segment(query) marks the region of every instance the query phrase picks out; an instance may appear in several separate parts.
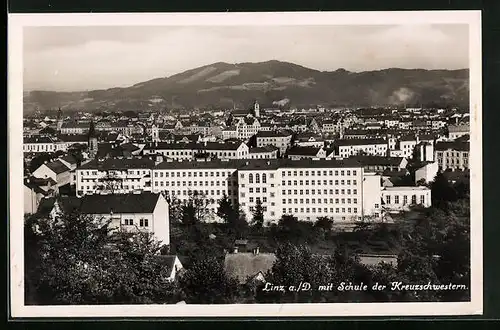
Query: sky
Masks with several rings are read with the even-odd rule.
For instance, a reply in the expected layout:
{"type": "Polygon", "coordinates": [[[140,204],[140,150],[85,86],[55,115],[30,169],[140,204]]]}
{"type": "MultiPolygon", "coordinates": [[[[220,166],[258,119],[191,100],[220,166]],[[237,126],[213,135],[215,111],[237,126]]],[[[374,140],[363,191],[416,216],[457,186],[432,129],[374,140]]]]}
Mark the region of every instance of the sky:
{"type": "Polygon", "coordinates": [[[121,27],[117,26],[25,27],[23,33],[23,82],[25,90],[81,91],[130,86],[137,83],[161,77],[165,77],[201,66],[219,62],[235,63],[280,60],[323,71],[333,71],[340,68],[356,72],[389,68],[460,69],[469,68],[468,25],[430,25],[343,26],[241,26],[229,27],[205,26],[121,27]]]}

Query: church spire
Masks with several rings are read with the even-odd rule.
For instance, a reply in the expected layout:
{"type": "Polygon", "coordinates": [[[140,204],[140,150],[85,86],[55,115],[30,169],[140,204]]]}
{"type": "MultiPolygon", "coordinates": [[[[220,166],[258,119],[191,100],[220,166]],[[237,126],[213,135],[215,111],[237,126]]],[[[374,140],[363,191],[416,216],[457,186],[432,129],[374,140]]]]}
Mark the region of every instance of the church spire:
{"type": "Polygon", "coordinates": [[[89,131],[88,133],[88,137],[89,139],[95,137],[96,135],[95,131],[95,127],[93,119],[92,119],[90,123],[89,131]]]}

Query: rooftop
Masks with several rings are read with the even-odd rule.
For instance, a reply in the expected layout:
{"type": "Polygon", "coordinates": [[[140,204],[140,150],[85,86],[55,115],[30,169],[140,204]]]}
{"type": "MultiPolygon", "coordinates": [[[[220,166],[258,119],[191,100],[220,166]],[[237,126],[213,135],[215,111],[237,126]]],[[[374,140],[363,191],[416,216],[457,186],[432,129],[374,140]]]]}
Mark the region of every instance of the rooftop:
{"type": "Polygon", "coordinates": [[[388,144],[386,143],[388,142],[383,139],[339,139],[334,142],[335,147],[336,146],[341,146],[362,145],[369,145],[384,144],[388,144]]]}
{"type": "Polygon", "coordinates": [[[91,169],[107,170],[116,169],[152,169],[154,166],[154,160],[147,158],[124,158],[120,159],[114,158],[106,159],[102,161],[97,160],[93,160],[81,166],[78,170],[91,169]]]}
{"type": "Polygon", "coordinates": [[[469,151],[470,147],[469,143],[467,142],[454,141],[452,142],[443,141],[441,142],[437,142],[435,145],[435,150],[443,151],[446,150],[469,151]]]}
{"type": "Polygon", "coordinates": [[[266,274],[272,267],[277,258],[274,253],[260,253],[256,254],[252,253],[232,253],[230,254],[226,254],[224,262],[225,270],[229,276],[237,279],[242,284],[246,283],[251,278],[259,273],[266,274]]]}
{"type": "Polygon", "coordinates": [[[121,194],[99,195],[86,195],[81,198],[81,212],[84,214],[99,214],[122,213],[151,213],[154,211],[160,195],[148,192],[144,192],[140,194],[121,194]]]}

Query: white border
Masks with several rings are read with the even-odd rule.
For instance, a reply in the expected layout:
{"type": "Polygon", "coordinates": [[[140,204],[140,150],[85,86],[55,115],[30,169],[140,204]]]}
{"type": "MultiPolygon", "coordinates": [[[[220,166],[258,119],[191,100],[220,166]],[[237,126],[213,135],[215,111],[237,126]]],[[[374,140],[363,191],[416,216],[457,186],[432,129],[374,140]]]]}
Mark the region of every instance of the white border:
{"type": "Polygon", "coordinates": [[[419,316],[464,315],[482,314],[483,304],[482,212],[482,144],[481,59],[481,11],[421,11],[417,12],[323,12],[263,13],[214,13],[134,14],[130,13],[108,14],[8,14],[8,95],[9,101],[8,120],[9,181],[14,184],[10,185],[10,233],[11,317],[181,317],[251,316],[258,317],[323,316],[419,316]],[[285,25],[388,25],[393,24],[469,24],[470,79],[471,138],[470,142],[471,200],[471,302],[449,303],[348,303],[326,304],[263,304],[241,305],[130,305],[108,306],[24,306],[23,220],[22,187],[23,169],[22,163],[23,65],[23,53],[22,30],[24,26],[84,26],[88,25],[111,26],[197,26],[266,25],[270,26],[285,25]]]}

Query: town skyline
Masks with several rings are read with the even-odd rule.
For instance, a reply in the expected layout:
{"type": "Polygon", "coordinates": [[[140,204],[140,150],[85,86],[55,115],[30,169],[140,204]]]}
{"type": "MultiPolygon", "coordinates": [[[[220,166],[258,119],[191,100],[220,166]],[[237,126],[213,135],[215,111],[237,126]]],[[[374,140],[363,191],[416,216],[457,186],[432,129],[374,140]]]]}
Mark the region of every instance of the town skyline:
{"type": "Polygon", "coordinates": [[[468,31],[466,25],[411,25],[355,26],[313,26],[237,27],[157,27],[26,27],[24,42],[24,90],[81,91],[119,87],[128,87],[138,83],[162,77],[168,77],[188,70],[218,62],[235,63],[253,63],[274,60],[292,63],[320,71],[334,71],[340,68],[353,72],[372,71],[390,68],[417,69],[438,69],[451,70],[468,68],[468,31]],[[393,40],[403,40],[399,44],[393,40]]]}

